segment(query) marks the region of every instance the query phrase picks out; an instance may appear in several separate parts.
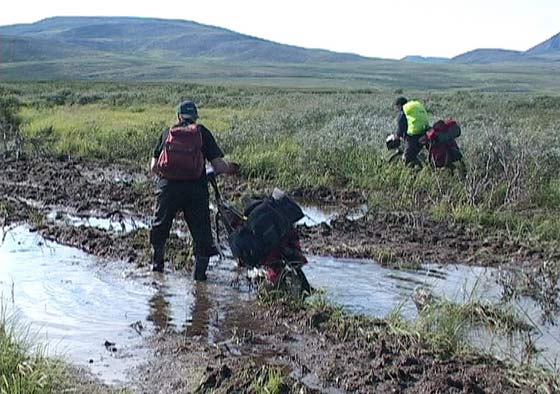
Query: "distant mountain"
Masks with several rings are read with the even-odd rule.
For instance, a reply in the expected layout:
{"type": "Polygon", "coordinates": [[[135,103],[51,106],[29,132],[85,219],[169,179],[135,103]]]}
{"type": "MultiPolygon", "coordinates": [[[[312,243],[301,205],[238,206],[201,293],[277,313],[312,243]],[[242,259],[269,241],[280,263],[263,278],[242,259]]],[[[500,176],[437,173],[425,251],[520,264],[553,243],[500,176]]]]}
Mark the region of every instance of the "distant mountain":
{"type": "Polygon", "coordinates": [[[526,51],[519,51],[500,49],[476,49],[457,56],[451,59],[451,62],[456,63],[481,64],[498,63],[541,63],[560,62],[560,32],[558,34],[526,51]]]}
{"type": "Polygon", "coordinates": [[[403,61],[425,63],[442,63],[481,64],[504,63],[541,63],[560,62],[560,32],[558,34],[526,51],[520,51],[501,49],[475,49],[449,59],[440,57],[407,56],[401,59],[403,61]]]}
{"type": "MultiPolygon", "coordinates": [[[[366,58],[357,55],[332,52],[325,50],[303,48],[281,44],[234,32],[229,30],[188,21],[125,17],[53,17],[34,23],[0,27],[0,35],[27,39],[28,57],[34,58],[34,48],[52,45],[53,51],[75,51],[82,56],[86,52],[91,51],[125,55],[183,58],[197,58],[202,57],[226,61],[302,63],[313,61],[330,61],[335,62],[362,61],[366,58]]],[[[3,51],[1,62],[21,61],[21,57],[25,56],[26,48],[3,51]],[[17,53],[17,57],[10,56],[17,53]]],[[[59,55],[45,55],[47,59],[59,55]]],[[[14,39],[7,38],[11,43],[14,39]]]]}
{"type": "Polygon", "coordinates": [[[450,61],[450,59],[449,58],[441,57],[428,57],[418,56],[410,55],[412,56],[407,56],[401,59],[403,61],[415,62],[424,63],[446,63],[450,61]]]}
{"type": "Polygon", "coordinates": [[[497,49],[479,49],[470,51],[452,58],[451,63],[474,64],[510,63],[543,63],[560,62],[560,52],[550,51],[543,51],[537,54],[529,53],[528,51],[524,52],[511,50],[497,49]]]}
{"type": "Polygon", "coordinates": [[[459,63],[480,63],[513,62],[521,61],[523,58],[523,52],[510,50],[498,49],[475,49],[477,50],[470,51],[452,58],[450,62],[459,63]]]}
{"type": "Polygon", "coordinates": [[[531,55],[541,55],[560,54],[560,32],[547,40],[529,49],[524,53],[531,55]]]}

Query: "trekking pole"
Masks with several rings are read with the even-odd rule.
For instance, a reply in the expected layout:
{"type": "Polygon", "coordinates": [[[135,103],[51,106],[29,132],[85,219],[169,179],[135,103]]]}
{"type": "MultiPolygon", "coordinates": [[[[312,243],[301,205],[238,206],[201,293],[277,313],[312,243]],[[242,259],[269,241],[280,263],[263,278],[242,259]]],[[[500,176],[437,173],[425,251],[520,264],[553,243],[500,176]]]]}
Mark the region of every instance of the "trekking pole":
{"type": "Polygon", "coordinates": [[[222,203],[221,196],[217,183],[216,178],[216,174],[213,168],[211,167],[206,169],[206,173],[208,181],[212,187],[214,191],[216,203],[215,225],[216,231],[216,243],[220,257],[220,259],[224,259],[224,254],[220,246],[220,235],[219,237],[220,229],[220,204],[222,203]]]}
{"type": "Polygon", "coordinates": [[[213,168],[208,168],[206,171],[207,177],[209,182],[214,190],[216,200],[217,204],[220,204],[222,200],[221,194],[218,187],[216,179],[216,174],[213,168]]]}

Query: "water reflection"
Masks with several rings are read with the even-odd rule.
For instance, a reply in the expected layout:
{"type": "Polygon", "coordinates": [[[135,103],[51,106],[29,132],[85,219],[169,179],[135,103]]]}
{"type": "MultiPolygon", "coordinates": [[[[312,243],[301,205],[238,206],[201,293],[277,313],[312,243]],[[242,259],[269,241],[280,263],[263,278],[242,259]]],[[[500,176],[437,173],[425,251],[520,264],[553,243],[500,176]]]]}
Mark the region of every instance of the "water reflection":
{"type": "Polygon", "coordinates": [[[209,301],[207,285],[206,283],[196,282],[193,286],[193,292],[194,298],[191,309],[191,314],[190,319],[187,320],[186,331],[187,336],[198,336],[204,338],[209,338],[209,335],[210,313],[209,313],[211,306],[209,301]]]}
{"type": "Polygon", "coordinates": [[[165,331],[169,327],[175,327],[172,323],[170,302],[166,298],[164,294],[163,290],[159,289],[148,301],[149,307],[149,313],[146,320],[153,322],[154,326],[156,332],[165,331]]]}
{"type": "MultiPolygon", "coordinates": [[[[106,271],[101,268],[98,260],[79,250],[49,242],[22,226],[0,233],[0,281],[0,293],[6,302],[3,306],[8,316],[16,316],[21,324],[28,328],[35,341],[48,344],[49,354],[62,354],[71,361],[81,365],[87,365],[92,372],[106,382],[117,382],[125,379],[127,369],[145,360],[147,350],[139,347],[143,339],[136,328],[146,315],[146,301],[151,294],[150,289],[137,282],[125,280],[113,271],[106,271]],[[108,352],[103,343],[112,343],[117,351],[108,352]]],[[[111,268],[120,273],[118,263],[114,262],[111,268]]]]}
{"type": "Polygon", "coordinates": [[[367,204],[363,204],[353,207],[347,207],[342,210],[340,206],[317,206],[299,201],[300,205],[305,216],[297,223],[301,225],[314,226],[323,223],[330,224],[334,218],[343,217],[349,220],[356,220],[362,218],[367,214],[368,210],[367,204]]]}

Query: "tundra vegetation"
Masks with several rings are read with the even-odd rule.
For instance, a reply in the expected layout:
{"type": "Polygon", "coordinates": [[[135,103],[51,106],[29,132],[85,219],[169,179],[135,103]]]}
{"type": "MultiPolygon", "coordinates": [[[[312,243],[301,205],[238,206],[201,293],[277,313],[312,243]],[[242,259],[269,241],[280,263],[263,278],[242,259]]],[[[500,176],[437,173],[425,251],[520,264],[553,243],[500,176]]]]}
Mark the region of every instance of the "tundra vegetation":
{"type": "Polygon", "coordinates": [[[388,210],[421,209],[440,219],[449,219],[507,231],[512,236],[538,241],[551,241],[560,238],[560,174],[560,135],[556,129],[556,118],[560,105],[560,97],[525,93],[482,93],[469,91],[417,92],[358,90],[248,88],[181,84],[66,83],[45,82],[41,83],[5,83],[0,86],[2,98],[2,124],[14,124],[13,131],[4,132],[4,147],[11,132],[13,142],[25,138],[23,149],[63,154],[131,160],[143,166],[159,133],[174,120],[174,105],[187,96],[199,103],[202,122],[213,131],[227,155],[241,163],[244,176],[259,184],[272,184],[284,187],[320,187],[358,189],[368,196],[370,212],[388,210]],[[400,165],[387,165],[384,138],[395,128],[392,101],[398,93],[424,101],[433,121],[451,117],[461,124],[462,134],[458,141],[465,156],[468,171],[465,179],[444,171],[423,170],[415,173],[400,165]]]}
{"type": "MultiPolygon", "coordinates": [[[[272,185],[287,188],[327,188],[357,190],[368,199],[369,214],[391,211],[413,211],[439,220],[467,224],[481,233],[504,232],[511,238],[539,245],[558,254],[560,234],[560,134],[556,128],[560,96],[531,93],[492,93],[463,90],[409,92],[384,90],[239,87],[180,83],[4,82],[0,86],[1,153],[6,156],[24,154],[48,154],[80,156],[136,163],[139,168],[145,168],[153,145],[161,130],[174,121],[175,105],[186,97],[198,103],[202,123],[212,130],[228,157],[240,163],[243,175],[256,190],[272,185]],[[452,117],[460,123],[462,134],[458,141],[464,154],[467,171],[465,178],[446,170],[411,170],[398,163],[388,165],[384,139],[395,127],[394,98],[401,94],[423,101],[434,121],[452,117]]],[[[475,303],[461,307],[443,301],[428,308],[415,323],[402,322],[396,315],[384,323],[347,315],[338,309],[320,303],[310,306],[328,318],[322,323],[341,331],[341,339],[353,335],[376,339],[381,331],[396,335],[404,342],[421,341],[424,346],[449,358],[465,351],[465,320],[505,326],[516,326],[516,319],[505,312],[475,303]]],[[[251,385],[256,392],[277,392],[282,385],[281,370],[264,368],[251,385]]],[[[516,378],[538,382],[543,373],[523,369],[516,378]]],[[[14,347],[11,335],[3,335],[1,352],[14,347]]],[[[546,374],[547,387],[558,387],[558,382],[546,374]]],[[[560,268],[554,260],[551,265],[557,277],[560,268]]],[[[2,370],[2,378],[12,376],[16,372],[2,370]]],[[[33,392],[8,388],[7,392],[33,392]]],[[[7,332],[2,323],[0,334],[7,332]]]]}

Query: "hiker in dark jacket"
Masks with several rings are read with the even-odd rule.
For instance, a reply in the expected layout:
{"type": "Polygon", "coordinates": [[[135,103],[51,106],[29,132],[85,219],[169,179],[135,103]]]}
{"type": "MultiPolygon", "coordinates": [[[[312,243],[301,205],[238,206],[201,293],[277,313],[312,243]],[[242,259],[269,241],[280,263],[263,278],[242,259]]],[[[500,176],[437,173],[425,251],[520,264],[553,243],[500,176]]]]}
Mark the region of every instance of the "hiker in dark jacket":
{"type": "Polygon", "coordinates": [[[418,101],[409,101],[403,96],[397,98],[394,104],[395,108],[398,112],[396,137],[405,141],[405,148],[403,158],[406,165],[410,166],[421,165],[417,157],[422,148],[421,139],[430,127],[428,114],[423,105],[418,101]]]}
{"type": "Polygon", "coordinates": [[[211,231],[208,186],[205,167],[206,161],[210,162],[216,173],[235,174],[239,168],[237,164],[223,159],[224,154],[217,144],[211,132],[201,124],[197,124],[198,114],[195,102],[188,100],[179,104],[177,111],[178,122],[168,129],[164,130],[154,148],[150,166],[151,171],[158,175],[156,191],[156,206],[150,234],[150,240],[153,250],[152,271],[163,272],[164,264],[165,245],[176,213],[182,210],[193,240],[193,253],[195,262],[194,279],[198,281],[206,281],[206,272],[210,257],[217,254],[211,231]]]}

